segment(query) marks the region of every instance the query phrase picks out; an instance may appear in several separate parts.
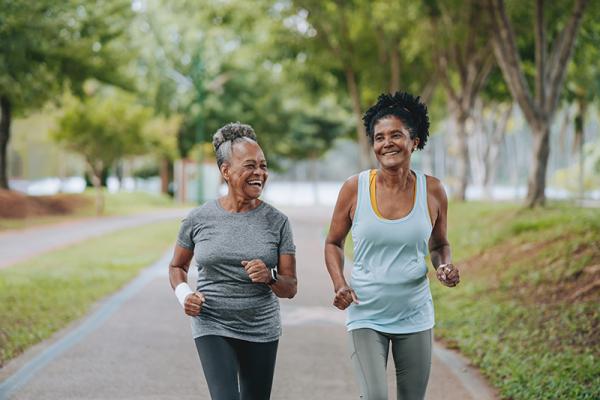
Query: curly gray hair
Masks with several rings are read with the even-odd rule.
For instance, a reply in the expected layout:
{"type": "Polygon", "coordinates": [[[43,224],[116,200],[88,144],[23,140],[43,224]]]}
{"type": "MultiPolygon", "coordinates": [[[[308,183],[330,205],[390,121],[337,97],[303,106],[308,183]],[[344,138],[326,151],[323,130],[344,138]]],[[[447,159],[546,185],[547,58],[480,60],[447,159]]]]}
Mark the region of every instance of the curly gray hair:
{"type": "Polygon", "coordinates": [[[257,143],[257,138],[253,128],[249,125],[243,124],[239,122],[229,123],[217,130],[213,137],[212,143],[213,145],[219,169],[224,162],[229,161],[232,154],[232,147],[236,142],[245,141],[251,141],[257,143]]]}

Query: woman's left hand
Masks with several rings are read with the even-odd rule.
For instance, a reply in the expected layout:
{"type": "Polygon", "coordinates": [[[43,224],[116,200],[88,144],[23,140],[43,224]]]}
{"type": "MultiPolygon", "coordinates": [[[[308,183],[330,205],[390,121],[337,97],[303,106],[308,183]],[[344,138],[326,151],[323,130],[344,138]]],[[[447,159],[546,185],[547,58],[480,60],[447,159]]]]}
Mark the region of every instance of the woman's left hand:
{"type": "Polygon", "coordinates": [[[460,281],[459,270],[452,264],[442,264],[437,267],[436,273],[438,280],[443,284],[448,287],[453,287],[457,285],[460,281]]]}
{"type": "Polygon", "coordinates": [[[269,269],[264,262],[258,259],[256,259],[249,261],[242,261],[241,263],[244,267],[252,282],[257,283],[270,283],[271,279],[271,273],[269,269]]]}

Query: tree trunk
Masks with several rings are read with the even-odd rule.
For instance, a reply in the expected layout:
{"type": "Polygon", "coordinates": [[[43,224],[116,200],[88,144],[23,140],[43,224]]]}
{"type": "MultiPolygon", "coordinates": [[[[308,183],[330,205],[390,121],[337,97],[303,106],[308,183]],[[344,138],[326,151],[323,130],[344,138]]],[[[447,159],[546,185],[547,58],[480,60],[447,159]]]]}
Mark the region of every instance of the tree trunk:
{"type": "Polygon", "coordinates": [[[96,214],[99,216],[103,214],[104,210],[104,201],[102,183],[102,175],[104,168],[102,162],[93,163],[88,161],[92,184],[95,189],[95,196],[96,214]]]}
{"type": "Polygon", "coordinates": [[[360,95],[355,73],[351,68],[346,68],[345,73],[348,90],[351,97],[353,108],[353,112],[356,120],[359,149],[359,166],[361,170],[367,169],[373,166],[371,159],[371,149],[366,134],[366,130],[363,124],[362,117],[362,109],[360,95]]]}
{"type": "Polygon", "coordinates": [[[467,115],[459,111],[457,116],[456,114],[456,136],[458,144],[457,176],[456,177],[458,180],[455,193],[453,195],[453,199],[459,201],[466,201],[466,190],[468,185],[469,173],[469,150],[468,148],[466,127],[467,115]]]}
{"type": "Polygon", "coordinates": [[[583,200],[585,195],[584,174],[584,139],[585,117],[587,109],[587,102],[583,99],[578,99],[577,114],[575,118],[575,136],[574,147],[578,154],[578,191],[579,199],[583,200]]]}
{"type": "Polygon", "coordinates": [[[533,157],[528,182],[528,192],[526,200],[526,205],[531,208],[544,205],[546,200],[545,195],[546,175],[550,149],[549,147],[550,127],[550,121],[547,119],[532,125],[533,131],[533,157]]]}
{"type": "Polygon", "coordinates": [[[98,175],[94,174],[92,174],[92,180],[95,190],[96,195],[95,196],[96,210],[96,214],[99,216],[103,214],[104,210],[104,202],[103,191],[101,183],[101,179],[99,175],[98,175]]]}
{"type": "Polygon", "coordinates": [[[484,118],[484,107],[483,103],[480,99],[476,103],[471,113],[473,124],[467,141],[469,148],[469,156],[470,162],[469,166],[473,185],[477,187],[484,188],[485,184],[485,178],[488,172],[488,155],[490,150],[491,136],[488,127],[489,123],[484,118]]]}
{"type": "Polygon", "coordinates": [[[169,194],[169,184],[171,175],[172,167],[170,162],[167,158],[163,158],[160,162],[160,169],[161,189],[161,193],[165,194],[169,194]]]}
{"type": "Polygon", "coordinates": [[[118,182],[118,191],[121,191],[123,188],[124,171],[123,160],[119,160],[114,164],[115,168],[114,172],[118,182]]]}
{"type": "Polygon", "coordinates": [[[8,180],[7,162],[8,150],[8,143],[10,138],[11,116],[12,107],[10,101],[7,96],[3,95],[0,98],[1,117],[0,122],[0,189],[9,189],[8,180]]]}
{"type": "Polygon", "coordinates": [[[513,106],[511,103],[504,112],[501,113],[500,119],[492,132],[492,136],[490,139],[488,155],[486,162],[487,163],[484,181],[484,186],[486,198],[491,199],[492,197],[492,189],[495,182],[498,161],[500,152],[500,148],[505,139],[506,133],[506,128],[512,112],[513,106]]]}
{"type": "Polygon", "coordinates": [[[535,76],[536,88],[535,99],[531,95],[517,49],[516,35],[507,15],[504,0],[487,0],[487,6],[492,21],[493,47],[499,65],[513,98],[519,105],[534,135],[534,151],[529,179],[526,205],[532,207],[545,204],[545,178],[549,152],[549,126],[559,101],[567,66],[571,58],[576,36],[589,0],[577,0],[566,24],[558,33],[550,49],[546,49],[546,43],[543,13],[543,0],[536,2],[536,15],[534,23],[536,47],[536,67],[535,76]],[[546,50],[551,50],[546,58],[546,50]]]}

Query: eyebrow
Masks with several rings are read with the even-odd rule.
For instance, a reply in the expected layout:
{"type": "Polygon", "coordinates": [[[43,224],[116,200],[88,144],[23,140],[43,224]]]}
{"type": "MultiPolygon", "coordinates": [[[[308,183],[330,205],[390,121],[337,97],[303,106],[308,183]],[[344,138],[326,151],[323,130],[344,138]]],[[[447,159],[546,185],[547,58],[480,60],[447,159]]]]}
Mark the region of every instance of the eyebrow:
{"type": "MultiPolygon", "coordinates": [[[[403,133],[410,133],[408,129],[404,128],[404,130],[402,129],[395,129],[390,132],[392,133],[398,132],[403,133]]],[[[380,131],[374,133],[374,136],[381,135],[384,133],[380,131]]]]}

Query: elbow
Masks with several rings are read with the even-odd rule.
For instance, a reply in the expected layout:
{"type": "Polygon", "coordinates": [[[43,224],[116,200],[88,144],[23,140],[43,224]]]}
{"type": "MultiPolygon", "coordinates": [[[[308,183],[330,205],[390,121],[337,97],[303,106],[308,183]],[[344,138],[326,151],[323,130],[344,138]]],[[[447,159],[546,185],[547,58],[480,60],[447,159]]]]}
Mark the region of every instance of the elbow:
{"type": "Polygon", "coordinates": [[[297,282],[295,279],[286,297],[289,299],[290,299],[294,298],[297,293],[297,282]]]}

